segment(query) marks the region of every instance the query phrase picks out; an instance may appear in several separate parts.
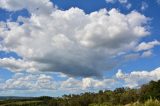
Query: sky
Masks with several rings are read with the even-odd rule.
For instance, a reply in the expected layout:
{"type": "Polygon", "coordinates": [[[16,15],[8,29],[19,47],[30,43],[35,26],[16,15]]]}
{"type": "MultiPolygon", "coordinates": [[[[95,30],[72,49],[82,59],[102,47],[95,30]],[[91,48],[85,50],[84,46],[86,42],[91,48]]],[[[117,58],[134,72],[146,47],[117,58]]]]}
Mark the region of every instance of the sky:
{"type": "Polygon", "coordinates": [[[0,96],[40,96],[44,95],[57,97],[66,94],[77,94],[85,92],[96,92],[100,90],[114,90],[115,88],[122,87],[138,88],[143,84],[147,83],[152,80],[156,81],[160,79],[160,11],[160,0],[33,0],[0,0],[0,96]]]}

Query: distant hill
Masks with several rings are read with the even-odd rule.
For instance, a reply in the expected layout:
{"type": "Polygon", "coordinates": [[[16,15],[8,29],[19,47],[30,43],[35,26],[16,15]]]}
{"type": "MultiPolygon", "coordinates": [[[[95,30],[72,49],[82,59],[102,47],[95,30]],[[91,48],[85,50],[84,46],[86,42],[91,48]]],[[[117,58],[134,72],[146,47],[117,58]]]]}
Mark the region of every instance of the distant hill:
{"type": "Polygon", "coordinates": [[[10,100],[19,99],[17,100],[22,99],[32,99],[36,97],[26,97],[14,96],[0,96],[0,100],[10,100]]]}

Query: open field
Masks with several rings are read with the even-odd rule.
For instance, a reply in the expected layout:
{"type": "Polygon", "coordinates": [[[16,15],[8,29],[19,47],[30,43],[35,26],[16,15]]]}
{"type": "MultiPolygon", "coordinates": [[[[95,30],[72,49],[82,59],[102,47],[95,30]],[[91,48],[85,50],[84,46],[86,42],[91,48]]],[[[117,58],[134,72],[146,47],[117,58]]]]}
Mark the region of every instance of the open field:
{"type": "MultiPolygon", "coordinates": [[[[54,105],[46,103],[43,101],[10,101],[12,102],[1,104],[0,106],[71,106],[69,105],[55,105],[57,104],[54,105]]],[[[94,104],[89,104],[89,106],[160,106],[160,101],[151,99],[148,100],[143,103],[137,102],[124,105],[115,105],[108,103],[96,104],[92,103],[94,104]]]]}
{"type": "MultiPolygon", "coordinates": [[[[20,106],[29,105],[29,106],[33,104],[35,105],[36,103],[37,105],[42,103],[42,101],[9,101],[11,102],[6,103],[8,102],[0,104],[0,106],[17,106],[15,105],[20,106]]],[[[4,102],[5,102],[5,101],[4,100],[4,102]]]]}

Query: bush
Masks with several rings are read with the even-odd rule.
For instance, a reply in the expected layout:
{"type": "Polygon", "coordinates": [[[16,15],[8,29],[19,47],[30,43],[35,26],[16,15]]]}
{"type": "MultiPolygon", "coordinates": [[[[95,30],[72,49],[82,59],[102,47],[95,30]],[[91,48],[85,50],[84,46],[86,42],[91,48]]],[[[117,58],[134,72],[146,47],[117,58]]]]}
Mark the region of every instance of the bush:
{"type": "Polygon", "coordinates": [[[150,99],[151,100],[146,101],[144,105],[145,106],[160,106],[160,102],[158,100],[154,100],[150,99]]]}
{"type": "Polygon", "coordinates": [[[88,105],[90,106],[114,106],[110,103],[104,102],[106,103],[98,104],[94,104],[96,103],[93,104],[88,105]]]}
{"type": "Polygon", "coordinates": [[[160,106],[160,102],[157,100],[150,99],[148,100],[144,103],[137,102],[132,104],[126,105],[127,106],[160,106]]]}

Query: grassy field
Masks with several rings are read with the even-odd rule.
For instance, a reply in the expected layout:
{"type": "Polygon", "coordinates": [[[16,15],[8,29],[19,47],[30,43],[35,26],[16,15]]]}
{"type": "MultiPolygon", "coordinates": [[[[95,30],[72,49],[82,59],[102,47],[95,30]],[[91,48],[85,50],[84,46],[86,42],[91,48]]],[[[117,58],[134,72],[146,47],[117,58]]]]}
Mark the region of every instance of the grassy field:
{"type": "MultiPolygon", "coordinates": [[[[43,101],[31,101],[33,100],[29,101],[22,101],[16,100],[18,101],[13,100],[15,101],[0,101],[5,103],[1,104],[0,105],[1,106],[56,106],[58,105],[53,105],[46,102],[46,103],[43,101]]],[[[91,104],[88,106],[160,106],[160,101],[151,99],[148,100],[143,103],[137,102],[136,102],[124,105],[113,105],[109,103],[95,104],[91,104]]],[[[60,105],[63,106],[69,106],[67,105],[60,105]]]]}
{"type": "Polygon", "coordinates": [[[1,102],[0,106],[25,106],[36,105],[34,106],[38,105],[43,104],[43,101],[20,101],[16,100],[18,101],[1,101],[1,102]]]}
{"type": "MultiPolygon", "coordinates": [[[[160,106],[160,101],[151,99],[147,100],[147,101],[143,103],[137,102],[129,104],[123,105],[114,105],[117,106],[160,106]]],[[[104,103],[102,104],[91,104],[88,106],[114,106],[108,103],[104,103]]]]}

